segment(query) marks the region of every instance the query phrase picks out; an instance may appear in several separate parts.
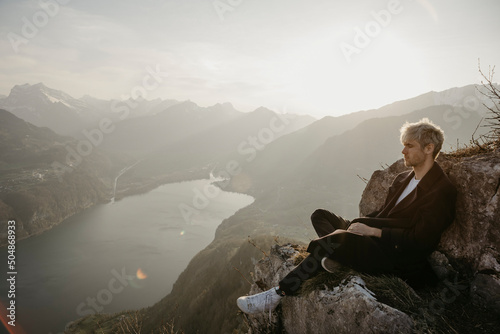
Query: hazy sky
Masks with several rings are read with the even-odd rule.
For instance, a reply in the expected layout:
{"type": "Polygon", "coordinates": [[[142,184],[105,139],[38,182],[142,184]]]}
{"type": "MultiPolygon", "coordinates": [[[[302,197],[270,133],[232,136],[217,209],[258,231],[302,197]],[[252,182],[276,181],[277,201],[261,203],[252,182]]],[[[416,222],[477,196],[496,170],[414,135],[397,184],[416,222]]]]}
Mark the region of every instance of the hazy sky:
{"type": "Polygon", "coordinates": [[[86,94],[103,99],[118,98],[145,90],[148,99],[157,97],[190,100],[202,106],[212,105],[219,102],[231,102],[240,111],[249,111],[262,105],[278,111],[309,113],[318,117],[374,108],[433,90],[437,91],[479,82],[477,66],[479,57],[486,72],[489,65],[500,65],[500,1],[496,0],[399,0],[336,1],[332,0],[106,0],[50,0],[36,1],[0,0],[0,94],[7,94],[15,84],[44,82],[49,87],[62,90],[77,98],[86,94]],[[153,77],[144,81],[149,69],[162,72],[155,82],[153,77]]]}

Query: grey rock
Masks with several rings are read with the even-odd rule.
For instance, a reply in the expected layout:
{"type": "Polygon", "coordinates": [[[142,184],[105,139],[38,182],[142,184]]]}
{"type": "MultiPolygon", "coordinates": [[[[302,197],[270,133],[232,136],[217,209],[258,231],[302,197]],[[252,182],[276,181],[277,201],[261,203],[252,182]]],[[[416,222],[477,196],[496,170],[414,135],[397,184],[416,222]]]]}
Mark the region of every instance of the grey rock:
{"type": "MultiPolygon", "coordinates": [[[[437,250],[429,258],[430,264],[447,288],[442,291],[447,300],[439,302],[451,302],[468,287],[457,281],[458,270],[466,277],[472,277],[470,284],[470,298],[475,304],[500,314],[500,149],[494,152],[471,157],[459,158],[442,155],[437,160],[458,191],[456,218],[452,225],[444,232],[437,250]]],[[[333,289],[318,289],[308,294],[295,297],[285,297],[276,311],[269,314],[261,314],[248,317],[250,329],[249,333],[279,332],[284,333],[410,333],[414,331],[412,318],[404,313],[377,301],[377,296],[370,291],[359,276],[350,276],[333,289]]],[[[275,245],[268,256],[256,264],[254,280],[250,293],[257,293],[278,285],[279,281],[300,261],[300,253],[290,245],[280,247],[275,245]]],[[[389,187],[396,175],[408,169],[403,165],[403,160],[399,160],[386,169],[374,172],[363,193],[359,207],[361,216],[377,210],[382,206],[389,187]]]]}
{"type": "Polygon", "coordinates": [[[494,311],[500,315],[500,278],[495,275],[489,275],[479,273],[475,278],[471,285],[471,297],[473,301],[477,304],[485,307],[494,311]]]}
{"type": "MultiPolygon", "coordinates": [[[[500,149],[494,152],[463,158],[457,158],[444,155],[439,155],[438,162],[458,190],[456,217],[454,222],[443,234],[438,248],[438,252],[431,255],[430,262],[439,277],[443,279],[454,275],[456,270],[460,270],[465,275],[475,277],[473,288],[473,299],[477,304],[489,307],[494,311],[499,312],[496,304],[491,302],[491,291],[496,289],[500,270],[500,149]],[[452,268],[451,264],[457,268],[452,268]]],[[[382,206],[390,184],[397,174],[407,170],[401,159],[388,168],[384,170],[374,172],[363,193],[359,207],[361,216],[377,210],[382,206]]]]}
{"type": "Polygon", "coordinates": [[[324,290],[314,291],[305,298],[295,297],[284,302],[282,307],[283,323],[286,333],[294,334],[309,333],[410,333],[413,325],[412,319],[404,313],[377,301],[376,296],[366,288],[364,281],[358,276],[354,276],[341,284],[332,291],[324,290]]]}
{"type": "Polygon", "coordinates": [[[431,254],[429,258],[429,262],[434,271],[440,280],[444,280],[449,278],[456,277],[458,273],[456,271],[449,262],[448,258],[442,252],[436,251],[431,254]]]}
{"type": "MultiPolygon", "coordinates": [[[[264,313],[247,317],[250,327],[249,333],[263,333],[280,331],[286,333],[340,333],[408,333],[412,331],[413,321],[408,315],[385,304],[378,302],[376,297],[366,286],[364,281],[358,276],[352,276],[344,281],[332,290],[325,289],[315,290],[309,294],[283,298],[278,312],[264,313]]],[[[257,264],[255,268],[254,279],[256,283],[252,285],[250,294],[258,293],[277,285],[280,280],[300,262],[300,253],[290,245],[280,246],[276,245],[271,248],[271,254],[257,264]]]]}

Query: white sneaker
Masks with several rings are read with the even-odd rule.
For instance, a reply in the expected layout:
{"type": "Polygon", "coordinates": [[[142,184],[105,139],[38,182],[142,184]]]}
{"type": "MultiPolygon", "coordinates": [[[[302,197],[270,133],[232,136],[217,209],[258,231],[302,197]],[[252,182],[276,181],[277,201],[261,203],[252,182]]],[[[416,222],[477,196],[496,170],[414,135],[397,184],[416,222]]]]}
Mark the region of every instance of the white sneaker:
{"type": "Polygon", "coordinates": [[[271,311],[275,309],[279,303],[282,297],[276,291],[278,287],[274,287],[261,293],[250,296],[244,296],[237,299],[237,304],[240,309],[245,313],[250,314],[254,314],[263,312],[267,311],[271,311]]]}

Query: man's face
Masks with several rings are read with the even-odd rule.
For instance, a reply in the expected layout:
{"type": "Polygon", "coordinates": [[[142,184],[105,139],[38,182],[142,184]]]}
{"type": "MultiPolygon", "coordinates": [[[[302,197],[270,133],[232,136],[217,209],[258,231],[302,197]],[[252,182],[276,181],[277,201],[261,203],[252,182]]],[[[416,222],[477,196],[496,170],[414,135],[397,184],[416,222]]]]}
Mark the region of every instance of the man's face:
{"type": "Polygon", "coordinates": [[[402,153],[404,156],[404,160],[405,166],[410,167],[416,167],[422,165],[425,161],[426,155],[421,146],[416,140],[410,140],[403,143],[404,147],[402,153]]]}

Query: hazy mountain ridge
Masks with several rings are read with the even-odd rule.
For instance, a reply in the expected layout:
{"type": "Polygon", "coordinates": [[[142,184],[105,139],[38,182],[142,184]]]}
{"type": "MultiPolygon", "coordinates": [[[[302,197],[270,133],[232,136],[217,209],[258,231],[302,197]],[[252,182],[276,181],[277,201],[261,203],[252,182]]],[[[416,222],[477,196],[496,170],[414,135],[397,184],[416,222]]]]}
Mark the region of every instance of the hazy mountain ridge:
{"type": "Polygon", "coordinates": [[[42,82],[34,85],[25,84],[14,86],[8,96],[0,101],[0,108],[8,110],[20,118],[40,127],[48,127],[58,133],[66,135],[75,133],[83,126],[103,117],[102,113],[90,107],[84,102],[74,98],[63,92],[46,87],[42,82]]]}
{"type": "Polygon", "coordinates": [[[109,201],[112,195],[112,183],[119,170],[130,163],[131,159],[95,149],[89,157],[84,157],[77,167],[63,174],[53,167],[54,162],[66,164],[68,160],[68,147],[76,147],[78,143],[75,139],[58,135],[48,128],[40,128],[22,120],[5,110],[0,110],[0,178],[1,182],[0,193],[0,205],[2,209],[0,214],[2,242],[6,241],[6,221],[10,219],[16,219],[16,234],[19,239],[42,232],[56,225],[66,218],[100,202],[109,201]]]}
{"type": "MultiPolygon", "coordinates": [[[[313,237],[308,219],[315,208],[322,207],[333,210],[348,217],[357,212],[357,203],[364,184],[357,176],[370,177],[369,173],[384,163],[391,163],[400,153],[399,128],[405,120],[416,120],[426,116],[443,126],[449,137],[456,132],[467,143],[482,114],[460,106],[461,97],[447,106],[435,94],[449,96],[445,93],[432,93],[407,103],[400,101],[396,109],[393,104],[373,111],[371,119],[368,112],[355,113],[339,117],[327,117],[308,125],[311,119],[298,117],[299,122],[290,128],[282,127],[286,122],[277,114],[264,108],[248,113],[234,113],[228,105],[217,105],[213,108],[220,113],[220,123],[201,124],[214,110],[200,108],[191,102],[176,104],[159,113],[116,122],[116,129],[105,138],[102,147],[110,146],[116,139],[114,150],[130,150],[130,146],[116,138],[133,141],[135,131],[151,134],[160,132],[165,123],[157,120],[181,115],[184,121],[172,126],[172,133],[160,140],[154,151],[148,155],[143,146],[133,147],[145,160],[124,175],[118,190],[124,194],[148,181],[150,187],[170,181],[206,177],[210,171],[219,172],[228,171],[227,162],[236,161],[241,170],[230,178],[228,189],[252,194],[256,199],[254,203],[223,222],[218,228],[214,242],[196,256],[174,286],[172,293],[157,304],[143,311],[145,328],[153,329],[162,321],[182,315],[176,324],[188,332],[196,332],[202,322],[210,328],[207,332],[218,333],[222,327],[228,331],[243,325],[243,320],[236,316],[235,296],[246,292],[235,267],[248,277],[253,266],[250,254],[260,253],[245,248],[247,236],[258,238],[276,234],[288,238],[295,238],[305,241],[313,237]],[[213,304],[221,305],[223,311],[214,315],[213,304]],[[417,100],[422,109],[410,110],[417,100]],[[190,291],[191,299],[186,299],[185,291],[190,291]],[[131,138],[126,138],[129,132],[134,132],[131,138]],[[377,116],[396,113],[389,117],[377,116]],[[158,130],[150,131],[156,125],[158,130]]],[[[78,173],[69,173],[75,180],[75,188],[84,187],[77,182],[82,182],[88,170],[77,168],[78,173]]],[[[46,207],[56,207],[63,199],[56,198],[46,207]]],[[[262,249],[267,249],[272,240],[268,238],[263,241],[262,249]]],[[[95,201],[84,199],[81,203],[92,205],[95,201]]],[[[64,194],[76,202],[75,194],[64,194]]],[[[55,193],[64,192],[56,188],[55,193]]]]}
{"type": "Polygon", "coordinates": [[[465,107],[432,103],[421,109],[395,116],[368,119],[351,129],[329,137],[326,129],[324,134],[313,130],[327,125],[333,119],[325,118],[271,143],[255,157],[255,166],[261,166],[260,174],[252,170],[253,164],[244,165],[243,170],[253,182],[250,191],[256,198],[254,203],[222,222],[211,245],[197,255],[179,278],[170,294],[152,307],[140,311],[146,330],[153,330],[158,323],[174,320],[177,325],[188,333],[194,333],[202,327],[208,333],[230,332],[234,328],[245,328],[244,319],[238,315],[234,300],[240,295],[246,294],[248,288],[241,276],[251,278],[253,253],[248,250],[247,236],[256,240],[264,251],[273,242],[268,236],[278,235],[282,238],[306,242],[315,236],[309,221],[310,214],[317,208],[326,208],[350,218],[358,214],[357,204],[366,185],[358,176],[369,178],[373,171],[400,158],[399,128],[406,121],[415,121],[427,116],[444,128],[447,135],[445,150],[453,146],[457,137],[462,144],[468,142],[482,117],[484,110],[471,110],[465,107]],[[276,147],[287,151],[265,170],[265,158],[274,156],[276,147]],[[287,159],[298,159],[289,171],[286,166],[275,167],[287,159]],[[301,138],[309,138],[311,142],[295,152],[294,144],[301,143],[301,138]],[[213,312],[213,305],[218,305],[221,311],[216,316],[213,312]],[[318,137],[311,140],[307,134],[318,133],[318,137]],[[291,157],[287,155],[300,152],[302,156],[291,157]],[[323,136],[327,137],[322,143],[323,136]]]}
{"type": "MultiPolygon", "coordinates": [[[[468,144],[477,126],[481,122],[482,116],[477,113],[471,113],[468,119],[462,123],[459,127],[455,127],[456,123],[443,121],[451,109],[457,115],[467,112],[464,108],[438,105],[419,110],[404,115],[370,119],[363,122],[353,129],[328,139],[310,155],[303,162],[293,173],[296,183],[295,188],[310,187],[320,189],[325,189],[330,192],[331,199],[325,203],[329,209],[351,218],[358,215],[357,203],[361,195],[365,185],[361,178],[368,179],[374,171],[391,163],[401,157],[402,146],[399,140],[401,125],[407,121],[415,122],[427,116],[443,128],[446,138],[442,151],[449,152],[457,148],[456,143],[468,144]]],[[[482,128],[477,131],[476,135],[484,133],[486,129],[482,128]]],[[[284,191],[284,197],[291,191],[284,191]]],[[[291,180],[284,184],[293,184],[291,180]]]]}
{"type": "Polygon", "coordinates": [[[128,119],[115,123],[116,127],[113,132],[107,135],[103,143],[103,147],[142,156],[155,151],[166,145],[172,145],[207,129],[224,123],[241,116],[243,114],[236,110],[229,104],[219,104],[207,108],[203,108],[190,101],[186,101],[171,106],[153,115],[148,115],[140,117],[128,119]]]}
{"type": "Polygon", "coordinates": [[[40,127],[47,127],[62,135],[81,136],[81,131],[86,128],[94,127],[104,118],[108,118],[114,121],[120,120],[126,109],[126,118],[133,118],[157,113],[180,102],[173,100],[164,100],[158,99],[150,101],[143,99],[134,100],[130,99],[124,100],[102,100],[87,96],[77,99],[62,91],[47,87],[42,83],[32,85],[28,84],[17,85],[12,88],[10,94],[5,97],[0,97],[0,108],[7,110],[22,119],[40,127]]]}
{"type": "MultiPolygon", "coordinates": [[[[57,134],[48,128],[41,128],[20,119],[7,111],[2,112],[2,126],[0,148],[2,155],[1,168],[3,221],[12,217],[21,217],[19,238],[28,236],[50,228],[69,216],[87,207],[110,199],[113,180],[121,169],[136,162],[138,157],[148,156],[148,152],[165,146],[179,158],[190,160],[191,155],[178,150],[177,143],[204,132],[213,133],[208,130],[227,123],[240,117],[252,118],[251,113],[245,114],[236,110],[229,103],[219,104],[204,109],[189,101],[182,103],[175,103],[165,110],[112,123],[113,131],[103,134],[102,142],[91,146],[90,155],[80,154],[78,148],[88,148],[89,138],[85,136],[79,140],[57,134]],[[130,147],[140,137],[147,137],[142,146],[130,147]],[[132,158],[119,152],[132,153],[134,149],[140,153],[137,157],[132,158]],[[64,168],[64,174],[54,168],[55,162],[64,168]],[[114,140],[122,144],[121,149],[112,146],[114,140]],[[84,198],[89,191],[95,191],[90,199],[84,198]],[[72,204],[63,204],[71,199],[72,204]],[[83,183],[87,176],[89,182],[83,183]],[[59,200],[44,201],[55,198],[59,200]]],[[[53,128],[66,127],[65,119],[54,118],[54,105],[74,109],[69,115],[76,115],[79,103],[64,93],[47,88],[43,84],[15,86],[6,104],[11,105],[17,104],[19,110],[28,111],[30,116],[39,115],[44,124],[50,123],[53,128]],[[73,103],[53,102],[57,99],[73,101],[73,103]]],[[[117,198],[136,193],[147,191],[163,183],[208,177],[209,170],[204,169],[206,161],[195,158],[193,170],[185,170],[181,160],[175,160],[172,168],[163,170],[161,165],[151,174],[146,168],[146,174],[137,178],[133,169],[121,177],[116,194],[117,198]]],[[[209,156],[220,151],[216,144],[209,152],[209,156]]],[[[266,123],[256,123],[252,133],[266,123]]],[[[224,135],[219,135],[219,143],[225,143],[224,135]]],[[[198,138],[202,140],[211,139],[209,134],[198,138]]],[[[104,102],[95,98],[92,103],[98,104],[104,102]]],[[[245,125],[244,121],[236,132],[240,131],[245,125]]],[[[198,143],[191,141],[195,150],[198,143]]],[[[155,158],[161,151],[150,155],[155,158]]],[[[197,152],[206,157],[203,150],[197,152]]],[[[92,98],[86,97],[87,102],[92,98]]]]}
{"type": "MultiPolygon", "coordinates": [[[[357,142],[356,154],[365,150],[371,157],[362,163],[368,173],[382,164],[389,163],[399,156],[399,148],[394,146],[399,145],[399,128],[406,120],[405,116],[421,109],[420,117],[429,117],[439,124],[444,124],[448,134],[443,150],[448,150],[452,147],[456,148],[458,139],[460,144],[468,144],[473,132],[487,111],[478,98],[475,86],[470,85],[459,88],[454,88],[441,92],[430,92],[411,99],[396,102],[378,109],[353,113],[337,117],[325,117],[300,130],[280,138],[268,144],[259,154],[255,160],[245,165],[243,170],[253,179],[256,186],[270,190],[288,178],[301,177],[305,174],[309,175],[315,173],[300,165],[315,166],[324,162],[316,161],[312,154],[328,142],[337,142],[339,146],[350,149],[338,153],[325,148],[322,153],[315,153],[326,157],[350,157],[351,146],[347,143],[357,142]],[[387,138],[389,144],[394,150],[381,151],[373,147],[374,139],[387,134],[384,130],[377,131],[377,127],[386,121],[377,122],[373,119],[391,119],[390,116],[397,117],[401,124],[392,124],[389,130],[392,136],[387,138]],[[364,138],[365,146],[356,139],[341,136],[365,122],[369,122],[373,129],[367,124],[365,130],[358,133],[359,138],[364,138]],[[392,151],[391,155],[385,154],[392,151]],[[365,149],[370,146],[370,150],[365,149]]],[[[354,164],[347,159],[346,170],[350,171],[354,164]]],[[[363,169],[357,172],[365,178],[370,175],[363,175],[363,169]]],[[[479,128],[476,135],[483,132],[484,128],[479,128]]],[[[407,118],[416,121],[415,117],[411,116],[407,118]]],[[[360,164],[353,167],[358,168],[360,164]]]]}
{"type": "MultiPolygon", "coordinates": [[[[301,164],[296,171],[288,174],[288,178],[270,190],[257,197],[254,203],[223,222],[218,229],[215,240],[208,249],[201,252],[179,279],[171,294],[159,303],[148,310],[143,310],[148,317],[152,314],[158,314],[155,319],[165,318],[169,314],[187,333],[194,332],[203,323],[207,333],[215,333],[221,328],[229,329],[243,326],[244,320],[238,316],[236,307],[229,307],[222,323],[207,314],[210,304],[233,304],[237,296],[245,294],[244,288],[240,291],[231,291],[221,288],[230,284],[223,277],[219,287],[217,278],[207,278],[204,273],[213,269],[196,267],[195,263],[211,263],[215,254],[235,252],[246,243],[247,236],[257,239],[263,235],[276,235],[306,242],[315,236],[308,220],[310,215],[316,208],[326,208],[350,218],[358,214],[357,204],[365,185],[357,176],[358,172],[367,178],[385,163],[390,163],[400,158],[399,128],[406,120],[415,121],[427,116],[442,126],[447,133],[447,138],[460,138],[463,142],[467,142],[481,118],[480,113],[472,114],[460,127],[453,129],[456,123],[441,121],[450,110],[461,116],[466,110],[444,105],[435,105],[400,116],[369,119],[353,129],[329,138],[312,153],[303,159],[301,164]],[[358,154],[351,161],[363,164],[363,170],[356,170],[348,158],[344,158],[352,149],[358,154]],[[190,291],[190,295],[196,296],[196,307],[193,306],[193,299],[183,300],[184,291],[190,291]],[[230,244],[234,245],[232,251],[225,248],[230,244]],[[205,277],[201,281],[194,277],[205,277]]],[[[217,264],[217,268],[226,268],[222,275],[232,275],[236,266],[245,277],[250,277],[251,267],[250,256],[245,261],[236,255],[226,261],[226,265],[217,264]]],[[[269,171],[268,180],[283,172],[283,168],[276,171],[269,171]]],[[[246,287],[240,276],[240,287],[246,287]]],[[[266,184],[262,179],[260,184],[266,184]]],[[[225,261],[219,257],[218,261],[225,261]]]]}
{"type": "MultiPolygon", "coordinates": [[[[206,117],[213,114],[213,110],[201,110],[204,117],[196,122],[187,122],[186,127],[182,132],[195,132],[190,136],[178,137],[149,154],[132,170],[124,176],[121,183],[125,185],[129,182],[139,182],[136,180],[147,180],[153,176],[164,178],[171,174],[182,175],[186,178],[199,177],[208,177],[210,172],[223,177],[228,173],[228,165],[235,165],[237,170],[244,165],[247,159],[251,159],[265,142],[294,131],[312,122],[313,118],[308,116],[300,116],[280,115],[270,110],[263,108],[259,108],[252,112],[233,114],[228,118],[225,110],[217,123],[204,121],[206,117]],[[274,131],[270,128],[279,129],[281,131],[274,131]],[[199,131],[190,130],[194,128],[199,131]],[[290,121],[287,117],[293,118],[290,121]]],[[[247,186],[237,189],[241,192],[245,192],[247,186]]],[[[219,106],[216,112],[221,113],[219,106]]]]}
{"type": "Polygon", "coordinates": [[[130,112],[127,116],[128,118],[132,118],[155,114],[164,110],[176,104],[180,103],[180,101],[169,99],[164,100],[159,98],[152,100],[140,99],[134,100],[131,98],[124,100],[106,100],[98,99],[88,95],[85,95],[79,99],[95,109],[111,112],[116,112],[120,107],[120,105],[125,105],[130,106],[130,112]]]}

